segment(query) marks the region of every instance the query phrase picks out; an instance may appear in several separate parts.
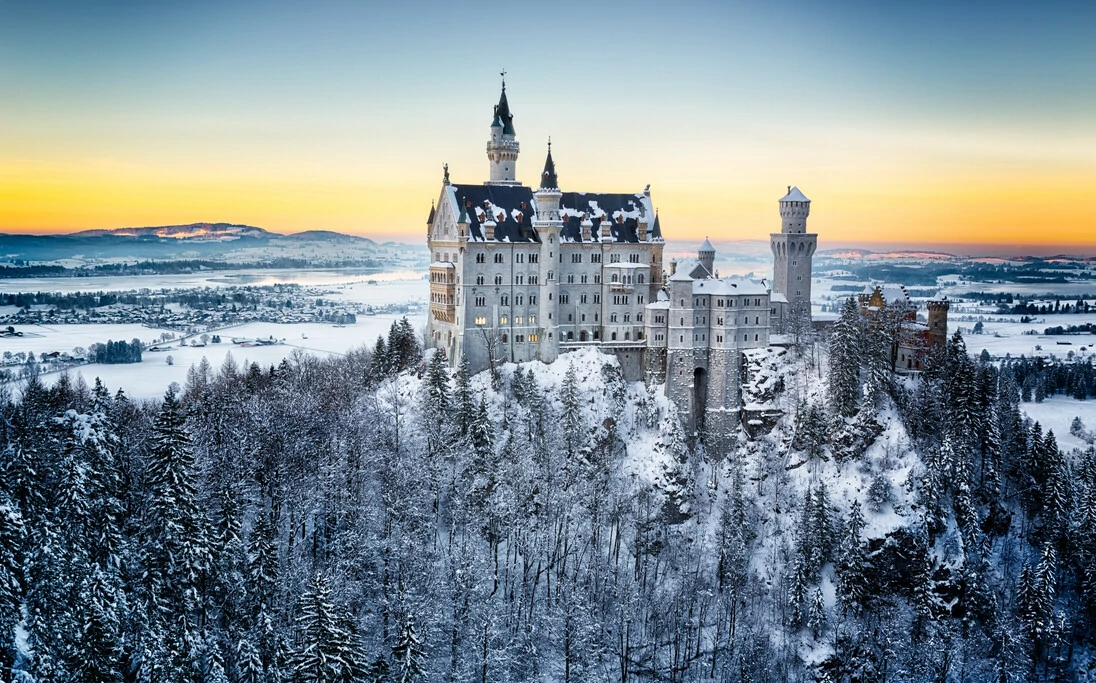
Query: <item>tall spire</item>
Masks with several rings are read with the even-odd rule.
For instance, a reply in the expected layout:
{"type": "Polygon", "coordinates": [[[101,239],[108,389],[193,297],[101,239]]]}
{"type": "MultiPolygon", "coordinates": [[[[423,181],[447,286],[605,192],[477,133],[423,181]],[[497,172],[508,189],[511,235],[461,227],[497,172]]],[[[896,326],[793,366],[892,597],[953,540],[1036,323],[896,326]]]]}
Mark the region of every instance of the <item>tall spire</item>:
{"type": "Polygon", "coordinates": [[[548,143],[548,150],[544,168],[541,178],[540,189],[559,189],[558,180],[551,152],[551,141],[549,136],[548,143]]]}
{"type": "Polygon", "coordinates": [[[515,131],[512,121],[513,117],[510,111],[506,94],[505,75],[505,70],[501,71],[502,81],[502,85],[500,99],[494,110],[494,117],[492,126],[502,125],[504,135],[515,135],[515,131]]]}

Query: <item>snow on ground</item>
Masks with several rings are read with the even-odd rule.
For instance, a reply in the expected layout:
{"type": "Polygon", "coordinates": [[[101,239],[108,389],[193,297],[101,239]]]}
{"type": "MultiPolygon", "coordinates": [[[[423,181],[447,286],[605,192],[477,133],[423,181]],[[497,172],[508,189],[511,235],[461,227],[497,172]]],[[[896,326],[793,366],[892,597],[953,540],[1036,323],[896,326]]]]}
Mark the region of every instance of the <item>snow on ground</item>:
{"type": "Polygon", "coordinates": [[[984,348],[996,359],[1003,358],[1007,353],[1013,357],[1038,355],[1045,356],[1050,355],[1065,356],[1072,350],[1076,355],[1093,353],[1096,346],[1096,335],[1087,334],[1043,336],[1042,331],[1049,327],[1096,323],[1096,314],[1039,315],[1034,322],[1022,323],[1019,316],[1002,316],[995,319],[1007,318],[1007,321],[983,322],[984,330],[983,334],[969,334],[973,321],[952,321],[949,316],[949,332],[959,328],[963,331],[968,350],[977,356],[984,348]]]}
{"type": "Polygon", "coordinates": [[[145,343],[151,343],[160,339],[161,334],[169,330],[148,327],[137,323],[132,324],[83,324],[61,325],[20,325],[16,328],[25,334],[21,337],[0,337],[0,355],[5,351],[42,353],[55,351],[70,352],[78,346],[86,349],[95,343],[105,343],[109,340],[116,341],[130,341],[135,338],[145,343]]]}
{"type": "MultiPolygon", "coordinates": [[[[90,386],[98,376],[112,392],[121,387],[131,398],[159,398],[172,382],[184,383],[188,369],[205,357],[214,368],[219,368],[230,352],[237,364],[256,362],[263,366],[276,365],[295,351],[300,350],[323,357],[344,353],[363,344],[372,346],[379,335],[386,335],[392,323],[403,316],[393,314],[360,317],[357,324],[340,327],[322,323],[281,324],[273,323],[250,323],[220,331],[222,343],[199,347],[181,346],[178,341],[168,343],[170,349],[163,352],[144,352],[140,364],[90,364],[71,368],[69,372],[73,379],[80,374],[90,386]],[[285,341],[279,345],[244,347],[230,342],[232,338],[271,338],[285,341]],[[172,356],[173,365],[167,365],[167,356],[172,356]]],[[[30,339],[29,349],[39,353],[52,350],[71,350],[74,346],[106,341],[110,337],[101,335],[102,328],[117,328],[115,339],[130,339],[134,337],[149,341],[157,338],[162,331],[133,325],[57,325],[41,337],[30,339]],[[91,328],[73,331],[65,328],[91,328]]],[[[416,329],[426,323],[422,316],[410,319],[416,329]]],[[[42,378],[47,382],[55,382],[62,373],[51,373],[42,378]]],[[[0,344],[8,343],[10,339],[0,339],[0,344]]],[[[26,336],[19,341],[26,343],[26,336]]]]}
{"type": "Polygon", "coordinates": [[[1082,401],[1064,396],[1052,396],[1041,402],[1028,402],[1020,404],[1021,410],[1033,420],[1040,423],[1044,433],[1052,430],[1060,448],[1067,452],[1075,448],[1083,449],[1088,446],[1084,441],[1070,434],[1070,424],[1075,417],[1080,417],[1089,432],[1096,427],[1096,401],[1090,400],[1082,401]]]}

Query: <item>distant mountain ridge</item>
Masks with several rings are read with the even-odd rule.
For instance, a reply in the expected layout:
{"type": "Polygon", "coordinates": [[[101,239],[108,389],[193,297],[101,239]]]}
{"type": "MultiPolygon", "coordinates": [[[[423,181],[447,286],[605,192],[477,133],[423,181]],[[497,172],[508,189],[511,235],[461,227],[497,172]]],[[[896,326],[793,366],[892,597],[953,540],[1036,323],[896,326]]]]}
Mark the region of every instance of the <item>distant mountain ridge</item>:
{"type": "Polygon", "coordinates": [[[71,233],[38,235],[0,233],[0,261],[18,266],[32,264],[55,264],[73,268],[139,261],[198,260],[258,263],[297,259],[320,265],[383,263],[392,252],[392,245],[380,245],[372,239],[325,230],[311,230],[286,235],[250,225],[221,222],[196,222],[190,224],[83,230],[71,233]]]}
{"type": "Polygon", "coordinates": [[[258,227],[231,223],[199,223],[179,225],[85,230],[67,234],[74,237],[93,237],[106,235],[140,237],[151,236],[175,239],[199,239],[203,240],[236,239],[242,237],[280,237],[284,236],[258,227]]]}

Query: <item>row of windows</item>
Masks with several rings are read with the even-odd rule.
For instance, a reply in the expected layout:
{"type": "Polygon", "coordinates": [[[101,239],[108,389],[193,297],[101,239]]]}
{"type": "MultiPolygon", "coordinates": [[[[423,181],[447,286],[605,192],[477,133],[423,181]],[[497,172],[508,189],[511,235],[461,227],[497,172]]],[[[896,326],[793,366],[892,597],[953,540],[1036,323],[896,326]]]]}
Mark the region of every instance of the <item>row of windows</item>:
{"type": "MultiPolygon", "coordinates": [[[[535,285],[539,284],[539,275],[528,275],[527,277],[521,274],[516,274],[514,285],[535,285]]],[[[497,273],[493,278],[494,285],[503,285],[503,276],[497,273]]],[[[485,285],[485,276],[481,274],[476,276],[476,285],[485,285]]],[[[549,279],[552,279],[552,273],[549,271],[549,279]]]]}
{"type": "MultiPolygon", "coordinates": [[[[614,323],[620,322],[618,319],[618,314],[614,312],[610,314],[609,322],[614,323]]],[[[632,321],[632,317],[630,313],[623,313],[623,323],[629,323],[632,321]]],[[[639,323],[643,322],[644,318],[642,313],[637,313],[635,316],[635,321],[639,323]]]]}
{"type": "MultiPolygon", "coordinates": [[[[500,306],[510,306],[510,299],[508,295],[502,295],[500,298],[500,306]]],[[[523,305],[524,297],[519,294],[514,296],[515,305],[519,306],[523,305]]],[[[528,302],[531,305],[536,305],[537,301],[537,295],[529,295],[528,302]]]]}
{"type": "MultiPolygon", "coordinates": [[[[631,274],[622,276],[616,273],[613,273],[609,281],[613,283],[621,282],[627,284],[633,283],[633,277],[631,274]]],[[[641,274],[635,275],[635,281],[639,284],[645,284],[645,275],[641,274]]]]}
{"type": "MultiPolygon", "coordinates": [[[[706,341],[706,336],[703,334],[694,334],[694,341],[706,341]]],[[[723,340],[722,335],[717,335],[716,341],[720,344],[723,340]]],[[[743,341],[748,341],[749,334],[743,334],[743,341]]],[[[759,334],[754,334],[754,341],[759,341],[759,334]]],[[[684,335],[679,335],[679,342],[684,342],[684,335]]],[[[660,335],[656,335],[656,339],[659,338],[660,335]]]]}
{"type": "MultiPolygon", "coordinates": [[[[539,263],[539,252],[515,252],[515,263],[539,263]]],[[[456,262],[456,254],[435,252],[435,261],[456,262]]],[[[632,263],[642,263],[642,253],[629,253],[628,261],[632,263]]],[[[590,258],[590,263],[603,263],[603,253],[591,253],[590,258]]],[[[493,263],[505,263],[505,252],[496,252],[493,256],[493,263]]],[[[583,263],[583,254],[580,252],[571,254],[571,263],[583,263]]],[[[486,263],[486,253],[480,252],[475,255],[475,263],[486,263]]],[[[613,252],[610,256],[610,263],[617,263],[621,261],[621,255],[613,252]]],[[[563,255],[561,251],[560,263],[564,262],[563,255]]]]}
{"type": "MultiPolygon", "coordinates": [[[[520,325],[525,324],[525,317],[518,315],[520,316],[514,316],[513,321],[513,325],[520,325]]],[[[510,324],[508,316],[504,315],[500,317],[500,325],[506,325],[510,324]]],[[[528,315],[528,325],[536,324],[536,315],[528,315]]]]}
{"type": "MultiPolygon", "coordinates": [[[[514,343],[524,343],[526,340],[526,335],[515,334],[514,339],[514,343]]],[[[530,343],[539,341],[539,335],[535,334],[528,334],[528,341],[530,343]]],[[[509,343],[508,334],[503,334],[500,340],[504,343],[509,343]]]]}
{"type": "MultiPolygon", "coordinates": [[[[716,307],[735,307],[735,300],[718,298],[716,301],[716,307]]],[[[706,305],[706,299],[703,297],[694,298],[694,306],[701,306],[706,305]]],[[[761,306],[762,301],[759,297],[753,300],[753,306],[761,306]]],[[[744,299],[743,306],[750,306],[750,299],[744,299]]],[[[684,307],[684,300],[681,300],[681,306],[684,307]]]]}
{"type": "Polygon", "coordinates": [[[449,305],[453,305],[453,296],[435,293],[431,293],[431,302],[436,303],[449,305]]]}

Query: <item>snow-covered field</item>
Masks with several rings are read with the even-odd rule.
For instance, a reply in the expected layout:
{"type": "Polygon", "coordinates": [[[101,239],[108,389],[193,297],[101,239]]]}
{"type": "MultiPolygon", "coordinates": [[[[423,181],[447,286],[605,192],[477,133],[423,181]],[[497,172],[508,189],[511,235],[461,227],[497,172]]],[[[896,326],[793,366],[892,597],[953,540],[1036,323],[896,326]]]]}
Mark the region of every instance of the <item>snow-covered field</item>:
{"type": "MultiPolygon", "coordinates": [[[[402,317],[397,315],[360,316],[358,324],[341,327],[320,323],[283,325],[274,323],[251,323],[221,331],[222,343],[197,348],[170,343],[170,349],[163,352],[145,352],[140,364],[90,364],[72,368],[69,372],[74,379],[80,374],[90,386],[98,376],[112,392],[121,386],[131,398],[156,398],[161,396],[171,382],[184,383],[189,368],[204,357],[217,369],[230,353],[238,365],[255,362],[264,367],[278,364],[297,349],[320,356],[341,354],[364,344],[373,345],[379,335],[386,335],[392,323],[402,317]],[[244,347],[231,342],[231,338],[271,338],[285,341],[277,345],[244,347]],[[169,356],[174,360],[171,366],[166,362],[169,356]]],[[[91,339],[92,332],[84,329],[77,333],[66,332],[65,327],[94,328],[104,327],[127,328],[127,334],[145,329],[146,335],[130,334],[113,338],[127,340],[135,337],[150,341],[158,337],[160,330],[121,325],[115,326],[76,325],[52,327],[56,332],[33,339],[35,343],[29,348],[37,353],[54,350],[71,350],[73,339],[91,339]]],[[[61,373],[52,373],[43,378],[48,382],[56,382],[61,373]]],[[[410,320],[418,328],[426,322],[423,316],[410,320]]],[[[92,341],[106,341],[107,337],[100,336],[92,341]]]]}
{"type": "Polygon", "coordinates": [[[410,270],[379,273],[356,269],[303,270],[297,269],[242,269],[235,270],[202,271],[184,274],[87,277],[17,278],[0,280],[0,293],[19,292],[99,292],[135,290],[147,288],[156,290],[248,285],[261,286],[290,283],[305,286],[358,286],[376,289],[378,293],[370,294],[370,300],[362,303],[387,303],[403,301],[399,296],[416,291],[416,285],[425,298],[428,290],[427,284],[423,279],[424,273],[410,270]]]}

